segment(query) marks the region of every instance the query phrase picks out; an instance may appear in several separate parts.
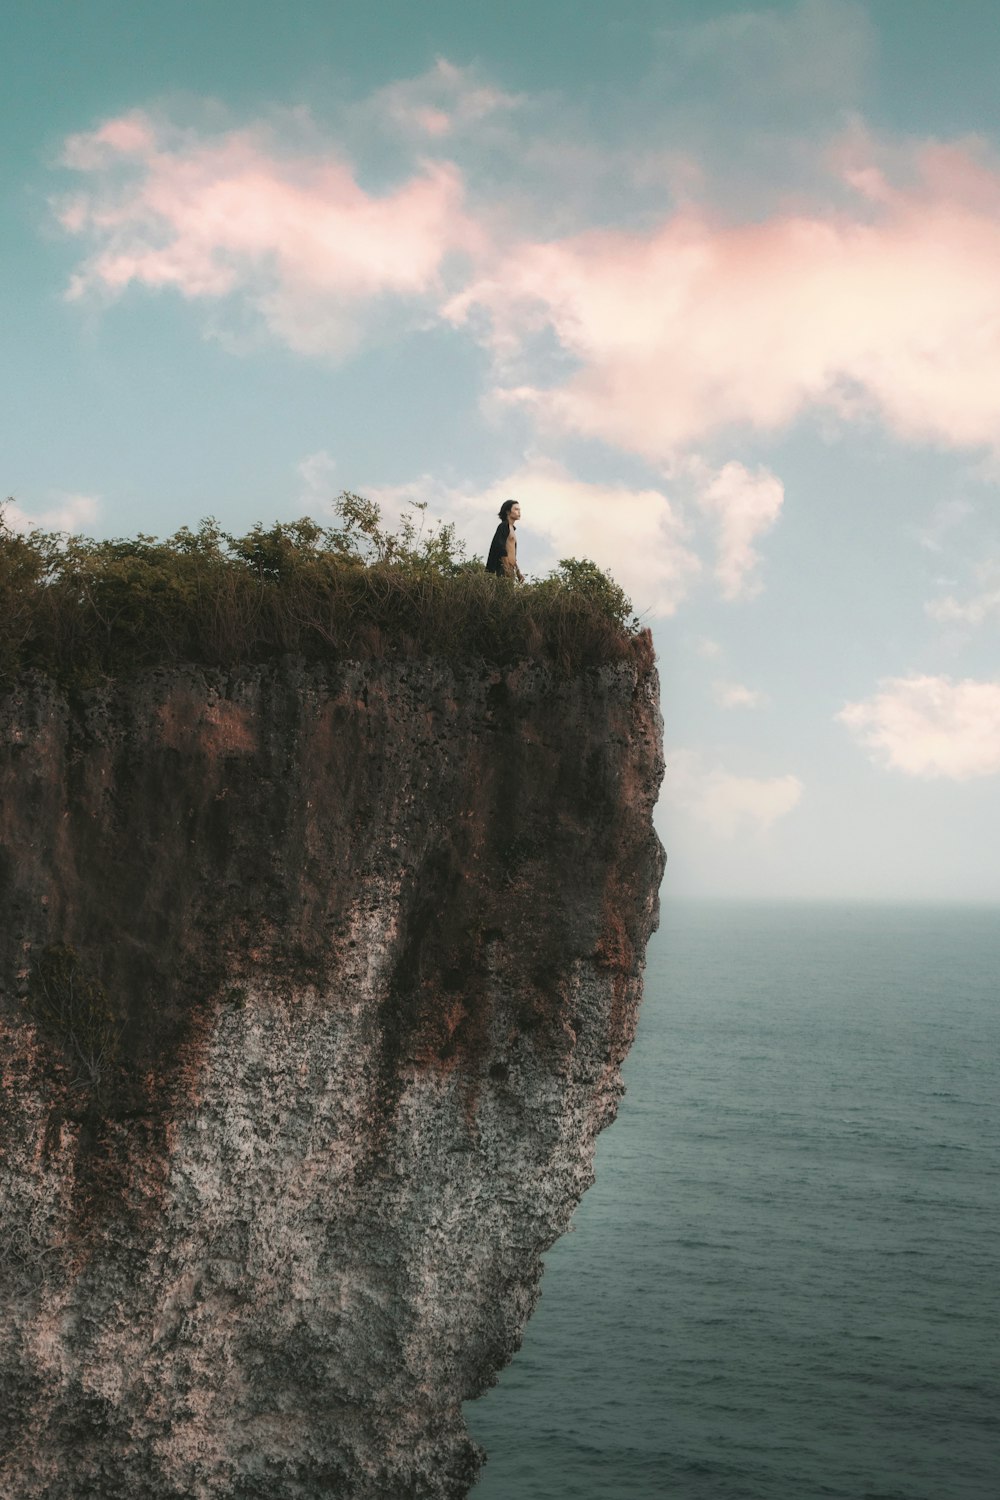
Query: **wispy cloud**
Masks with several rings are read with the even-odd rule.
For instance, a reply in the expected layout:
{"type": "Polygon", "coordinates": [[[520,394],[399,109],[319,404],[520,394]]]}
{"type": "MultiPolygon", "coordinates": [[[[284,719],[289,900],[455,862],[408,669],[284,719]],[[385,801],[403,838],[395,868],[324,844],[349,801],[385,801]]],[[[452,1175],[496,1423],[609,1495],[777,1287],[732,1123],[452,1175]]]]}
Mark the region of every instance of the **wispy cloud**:
{"type": "Polygon", "coordinates": [[[334,477],[337,465],[332,456],[324,449],[307,455],[296,466],[302,485],[298,501],[311,512],[321,508],[328,508],[337,491],[334,477]]]}
{"type": "Polygon", "coordinates": [[[943,624],[961,626],[972,629],[979,627],[992,618],[1000,619],[1000,562],[991,558],[977,566],[976,572],[980,586],[977,591],[962,599],[950,593],[941,595],[925,604],[925,610],[929,617],[943,624]]]}
{"type": "Polygon", "coordinates": [[[421,141],[439,140],[461,134],[491,117],[516,110],[522,101],[519,96],[498,88],[475,67],[459,66],[440,56],[431,68],[418,77],[396,81],[376,91],[355,113],[421,141]]]}
{"type": "Polygon", "coordinates": [[[692,749],[678,749],[668,753],[663,795],[669,803],[685,811],[718,838],[732,838],[742,833],[764,833],[799,804],[804,792],[803,782],[793,774],[768,777],[739,776],[717,765],[709,765],[702,755],[692,749]]]}
{"type": "Polygon", "coordinates": [[[724,598],[731,600],[754,596],[762,587],[757,571],[760,559],[754,543],[777,522],[784,499],[784,489],[780,479],[764,468],[752,473],[742,463],[731,461],[714,473],[698,460],[695,467],[698,483],[698,504],[714,526],[717,542],[716,575],[724,598]]]}
{"type": "Polygon", "coordinates": [[[917,675],[881,681],[879,692],[867,699],[846,704],[836,717],[881,764],[910,776],[962,780],[1000,773],[1000,682],[917,675]]]}
{"type": "Polygon", "coordinates": [[[661,63],[679,79],[709,72],[716,87],[725,87],[732,112],[745,120],[748,108],[773,119],[777,100],[784,106],[789,100],[817,108],[842,107],[860,94],[875,51],[875,32],[863,6],[844,0],[803,0],[791,6],[744,9],[690,24],[664,28],[660,34],[661,63]]]}
{"type": "Polygon", "coordinates": [[[936,554],[943,551],[946,543],[958,529],[962,527],[974,513],[974,508],[971,503],[963,499],[951,498],[936,505],[927,521],[915,531],[916,539],[924,550],[936,554]]]}
{"type": "Polygon", "coordinates": [[[423,162],[397,187],[379,194],[366,192],[336,148],[303,152],[283,147],[265,125],[203,136],[136,111],[67,141],[64,162],[87,178],[87,186],[58,205],[63,228],[90,240],[94,249],[71,280],[71,299],[95,292],[117,297],[130,286],[175,290],[185,298],[210,301],[239,296],[255,310],[274,335],[302,354],[342,354],[354,344],[363,310],[380,299],[421,299],[440,292],[439,278],[447,255],[474,247],[479,235],[463,210],[463,184],[457,169],[447,162],[423,162]]]}
{"type": "Polygon", "coordinates": [[[766,695],[741,683],[724,680],[717,680],[712,685],[712,694],[715,702],[720,708],[727,709],[756,707],[766,702],[766,695]]]}

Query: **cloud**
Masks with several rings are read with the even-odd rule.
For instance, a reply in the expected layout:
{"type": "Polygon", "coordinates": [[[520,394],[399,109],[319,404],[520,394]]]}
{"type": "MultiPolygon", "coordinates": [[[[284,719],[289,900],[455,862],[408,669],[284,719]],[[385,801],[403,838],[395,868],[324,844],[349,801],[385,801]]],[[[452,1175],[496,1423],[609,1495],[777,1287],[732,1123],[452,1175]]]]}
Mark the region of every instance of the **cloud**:
{"type": "Polygon", "coordinates": [[[707,766],[699,752],[680,748],[668,754],[663,796],[669,803],[687,812],[718,838],[731,838],[743,832],[763,833],[797,806],[803,794],[803,783],[797,776],[789,774],[765,778],[736,775],[718,766],[707,766]]]}
{"type": "Polygon", "coordinates": [[[326,450],[320,450],[303,458],[296,467],[303,485],[298,501],[311,510],[319,506],[328,505],[336,494],[334,477],[336,462],[326,450]]]}
{"type": "Polygon", "coordinates": [[[521,501],[523,517],[520,528],[526,538],[532,533],[545,537],[551,562],[567,556],[590,558],[609,570],[629,594],[637,611],[672,616],[701,570],[700,560],[689,544],[690,530],[678,507],[659,489],[584,482],[554,462],[534,459],[493,485],[490,497],[498,502],[510,494],[521,501]]]}
{"type": "Polygon", "coordinates": [[[742,119],[748,105],[771,109],[792,99],[814,106],[834,101],[842,106],[846,99],[859,92],[874,52],[874,30],[862,6],[844,0],[806,0],[787,9],[740,10],[694,24],[668,28],[660,33],[661,51],[678,76],[709,70],[716,87],[725,86],[730,110],[738,99],[742,119]]]}
{"type": "Polygon", "coordinates": [[[946,543],[954,531],[963,526],[974,513],[974,507],[966,500],[953,498],[939,503],[933,509],[928,521],[916,530],[916,537],[921,547],[925,550],[935,554],[943,551],[946,543]]]}
{"type": "Polygon", "coordinates": [[[924,608],[928,616],[942,624],[975,628],[983,624],[992,617],[1000,618],[1000,564],[995,559],[980,564],[976,571],[983,586],[978,592],[962,601],[952,594],[943,595],[927,603],[924,608]]]}
{"type": "MultiPolygon", "coordinates": [[[[464,528],[463,513],[468,504],[466,491],[449,487],[428,473],[411,480],[387,485],[362,484],[359,491],[366,500],[376,505],[381,513],[381,525],[386,531],[396,533],[405,522],[415,523],[420,537],[427,537],[444,524],[452,523],[455,527],[456,538],[464,547],[471,541],[464,528]],[[424,513],[417,517],[414,507],[424,513]]],[[[329,518],[332,501],[336,496],[328,492],[318,498],[329,518]]],[[[474,551],[481,538],[474,534],[472,541],[474,551]]]]}
{"type": "Polygon", "coordinates": [[[880,691],[869,699],[846,704],[835,717],[846,726],[879,764],[915,777],[963,780],[1000,773],[1000,682],[915,675],[905,678],[886,679],[879,684],[880,691]]]}
{"type": "Polygon", "coordinates": [[[517,110],[521,98],[495,87],[475,67],[461,67],[440,56],[431,68],[416,78],[394,82],[378,90],[356,113],[390,126],[408,136],[424,139],[439,140],[468,130],[491,116],[517,110]]]}
{"type": "Polygon", "coordinates": [[[992,616],[1000,616],[1000,586],[982,592],[964,601],[960,601],[950,594],[929,602],[925,607],[927,615],[941,623],[979,626],[992,616]]]}
{"type": "Polygon", "coordinates": [[[100,503],[98,497],[79,493],[56,491],[49,496],[53,503],[36,515],[29,514],[13,501],[6,502],[2,508],[4,522],[12,531],[25,532],[40,529],[77,534],[91,525],[99,513],[100,503]]]}
{"type": "Polygon", "coordinates": [[[684,207],[648,229],[591,230],[548,242],[523,241],[444,306],[455,326],[471,326],[497,357],[498,400],[523,405],[548,427],[592,436],[661,464],[727,428],[776,433],[813,407],[847,422],[879,419],[902,440],[965,448],[997,443],[1000,405],[1000,174],[977,144],[925,144],[911,153],[905,185],[895,187],[877,165],[874,145],[855,136],[844,159],[836,159],[830,206],[822,211],[774,214],[759,221],[731,223],[703,208],[684,207]],[[538,346],[545,336],[555,339],[563,361],[524,379],[515,356],[538,346]],[[846,182],[854,196],[838,206],[846,182]]]}
{"type": "MultiPolygon", "coordinates": [[[[380,317],[406,330],[443,320],[488,347],[494,361],[492,404],[528,411],[542,430],[593,437],[674,473],[678,462],[722,434],[775,434],[816,410],[839,424],[881,422],[902,441],[970,449],[1000,448],[1000,169],[982,141],[879,142],[857,123],[821,150],[810,144],[801,182],[773,210],[732,198],[724,181],[683,150],[685,190],[671,189],[679,153],[668,145],[654,150],[638,127],[611,151],[584,130],[568,140],[572,101],[511,96],[472,69],[441,59],[420,78],[394,82],[343,116],[342,139],[395,131],[409,156],[391,185],[372,190],[339,145],[324,141],[302,111],[275,122],[213,132],[183,129],[146,111],[124,114],[67,140],[63,159],[83,185],[58,205],[62,227],[89,248],[70,285],[70,296],[119,296],[128,288],[169,289],[206,307],[249,310],[274,336],[304,356],[344,356],[380,317]],[[585,193],[578,197],[575,160],[592,157],[585,193]],[[551,206],[572,197],[572,225],[551,206]]],[[[858,49],[858,8],[813,0],[786,16],[777,10],[731,16],[692,31],[687,54],[738,55],[749,39],[782,69],[818,36],[842,35],[848,52],[858,49]]],[[[734,598],[746,588],[740,539],[731,531],[724,586],[734,598]]],[[[816,64],[838,71],[836,46],[816,64]]]]}
{"type": "MultiPolygon", "coordinates": [[[[524,571],[539,577],[564,557],[586,557],[608,570],[624,589],[641,615],[672,617],[706,572],[701,554],[714,545],[716,556],[714,574],[727,601],[754,597],[762,587],[755,571],[760,560],[753,542],[775,522],[783,499],[782,483],[765,469],[752,473],[736,462],[717,470],[694,458],[678,473],[679,496],[669,496],[662,488],[584,481],[555,460],[533,457],[475,491],[470,485],[449,485],[429,475],[393,486],[365,486],[365,493],[384,507],[390,525],[410,502],[427,503],[432,514],[454,522],[473,555],[483,550],[502,499],[515,496],[522,503],[521,560],[524,571]]],[[[697,649],[704,655],[720,655],[723,649],[716,642],[702,641],[697,649]]]]}
{"type": "Polygon", "coordinates": [[[485,554],[502,500],[512,496],[522,503],[522,519],[519,525],[519,560],[525,573],[539,577],[565,557],[589,558],[610,572],[630,597],[637,612],[672,616],[701,572],[701,561],[690,544],[690,528],[679,508],[659,489],[582,481],[556,462],[533,458],[474,493],[469,486],[449,487],[428,476],[411,483],[392,487],[366,487],[366,493],[394,514],[410,500],[426,501],[433,513],[454,522],[473,555],[485,554]]]}
{"type": "Polygon", "coordinates": [[[777,477],[764,468],[752,474],[743,464],[733,461],[711,475],[700,462],[696,467],[702,478],[698,500],[700,507],[713,522],[717,533],[717,562],[715,570],[724,598],[731,600],[757,595],[762,586],[754,574],[760,559],[754,545],[757,538],[772,527],[778,519],[784,497],[783,485],[777,477]]]}
{"type": "Polygon", "coordinates": [[[766,702],[766,695],[737,682],[718,680],[713,683],[712,690],[714,700],[718,706],[724,709],[743,707],[756,707],[766,702]]]}
{"type": "Polygon", "coordinates": [[[237,296],[246,300],[274,335],[303,355],[343,354],[356,340],[361,310],[383,299],[424,299],[438,294],[445,258],[474,246],[478,235],[463,209],[463,182],[456,168],[447,162],[424,161],[398,186],[377,195],[360,186],[349,164],[332,148],[296,152],[279,146],[273,131],[263,125],[204,137],[138,112],[105,122],[98,130],[69,138],[64,163],[86,177],[88,185],[58,206],[62,225],[70,233],[88,238],[95,247],[71,281],[69,296],[77,299],[95,291],[117,297],[130,286],[176,290],[185,298],[209,302],[237,296]]]}

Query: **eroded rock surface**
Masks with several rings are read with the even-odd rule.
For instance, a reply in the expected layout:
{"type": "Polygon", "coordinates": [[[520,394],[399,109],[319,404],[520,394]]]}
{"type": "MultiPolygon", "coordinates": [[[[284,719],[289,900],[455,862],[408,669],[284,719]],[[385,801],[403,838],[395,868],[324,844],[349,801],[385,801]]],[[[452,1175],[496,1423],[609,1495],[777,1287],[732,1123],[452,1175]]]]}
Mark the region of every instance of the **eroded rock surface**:
{"type": "Polygon", "coordinates": [[[595,1137],[616,1111],[663,863],[650,818],[662,770],[655,671],[642,660],[562,679],[543,667],[460,670],[426,662],[171,671],[68,698],[44,681],[27,682],[0,702],[0,1495],[18,1500],[265,1500],[465,1496],[481,1459],[462,1422],[461,1403],[486,1389],[514,1352],[537,1295],[541,1254],[562,1231],[591,1177],[595,1137]]]}

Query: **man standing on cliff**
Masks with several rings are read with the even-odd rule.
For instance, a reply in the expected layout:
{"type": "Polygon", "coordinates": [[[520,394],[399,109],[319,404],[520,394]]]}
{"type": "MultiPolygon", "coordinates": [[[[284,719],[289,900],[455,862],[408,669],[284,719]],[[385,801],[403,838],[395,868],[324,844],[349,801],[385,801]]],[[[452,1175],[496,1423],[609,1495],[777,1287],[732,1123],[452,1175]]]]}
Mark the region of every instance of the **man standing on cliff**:
{"type": "Polygon", "coordinates": [[[512,499],[508,499],[502,505],[499,512],[500,521],[491,544],[485,569],[497,576],[506,577],[523,582],[523,576],[517,563],[516,523],[519,519],[521,513],[519,503],[512,499]]]}

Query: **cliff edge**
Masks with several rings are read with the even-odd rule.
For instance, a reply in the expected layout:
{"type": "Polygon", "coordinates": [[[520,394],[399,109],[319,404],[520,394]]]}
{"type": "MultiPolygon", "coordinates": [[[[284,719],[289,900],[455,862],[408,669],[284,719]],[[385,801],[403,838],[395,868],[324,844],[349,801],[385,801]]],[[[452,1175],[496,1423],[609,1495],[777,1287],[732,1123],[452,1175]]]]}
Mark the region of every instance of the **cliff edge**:
{"type": "Polygon", "coordinates": [[[543,1252],[563,1230],[591,1178],[595,1136],[616,1114],[622,1061],[632,1041],[663,859],[650,819],[662,771],[657,682],[650,651],[567,676],[544,664],[492,667],[417,660],[158,669],[82,691],[28,676],[0,700],[0,1491],[20,1500],[286,1500],[320,1496],[370,1500],[466,1496],[482,1459],[464,1428],[460,1403],[485,1391],[513,1354],[536,1299],[543,1252]]]}

